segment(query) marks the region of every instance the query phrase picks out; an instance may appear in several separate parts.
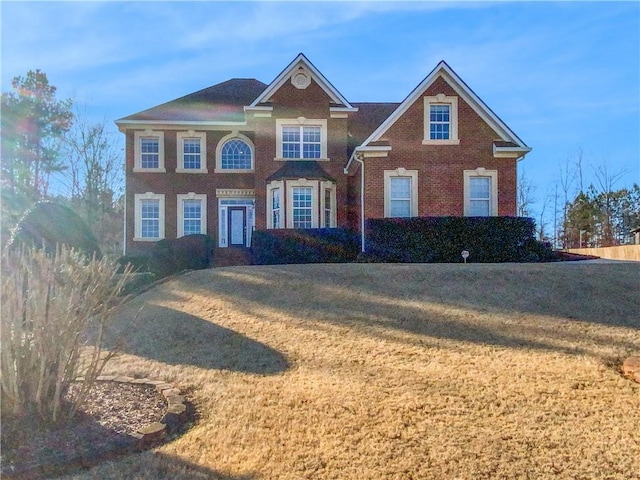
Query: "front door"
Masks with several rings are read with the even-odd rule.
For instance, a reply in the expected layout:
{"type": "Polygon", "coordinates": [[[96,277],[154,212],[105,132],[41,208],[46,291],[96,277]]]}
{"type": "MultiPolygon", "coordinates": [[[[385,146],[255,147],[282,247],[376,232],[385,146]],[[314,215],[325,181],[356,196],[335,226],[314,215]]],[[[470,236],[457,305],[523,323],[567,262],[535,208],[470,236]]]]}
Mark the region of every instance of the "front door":
{"type": "Polygon", "coordinates": [[[228,209],[228,246],[245,247],[246,229],[246,207],[240,206],[230,206],[228,209]]]}

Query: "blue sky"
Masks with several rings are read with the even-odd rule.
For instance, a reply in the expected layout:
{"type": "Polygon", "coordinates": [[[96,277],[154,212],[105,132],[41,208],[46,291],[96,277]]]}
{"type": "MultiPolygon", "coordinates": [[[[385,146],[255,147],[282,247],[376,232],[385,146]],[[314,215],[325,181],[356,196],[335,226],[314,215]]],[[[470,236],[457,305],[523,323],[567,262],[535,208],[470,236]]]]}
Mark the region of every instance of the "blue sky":
{"type": "Polygon", "coordinates": [[[611,173],[625,172],[615,187],[629,186],[640,181],[640,2],[319,2],[1,2],[1,91],[9,91],[12,78],[38,68],[47,73],[50,83],[58,87],[58,98],[71,98],[95,120],[105,120],[116,130],[112,121],[234,77],[251,77],[269,83],[299,52],[303,52],[349,101],[401,101],[443,59],[533,150],[519,166],[536,186],[537,208],[559,179],[561,169],[582,151],[585,184],[593,179],[592,166],[605,165],[611,173]]]}

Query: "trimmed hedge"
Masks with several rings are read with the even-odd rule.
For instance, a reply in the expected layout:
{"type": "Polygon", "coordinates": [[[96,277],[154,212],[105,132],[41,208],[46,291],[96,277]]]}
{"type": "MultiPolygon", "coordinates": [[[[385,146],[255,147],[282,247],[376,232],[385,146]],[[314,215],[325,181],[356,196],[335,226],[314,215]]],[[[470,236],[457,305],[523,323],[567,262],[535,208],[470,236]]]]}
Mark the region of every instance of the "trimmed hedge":
{"type": "Polygon", "coordinates": [[[549,246],[535,240],[535,224],[533,219],[524,217],[417,217],[415,218],[371,219],[366,222],[366,253],[363,260],[387,262],[425,262],[456,263],[464,261],[460,254],[464,250],[470,251],[470,255],[467,261],[477,263],[528,262],[553,261],[557,259],[549,246]]]}
{"type": "Polygon", "coordinates": [[[257,230],[252,233],[252,263],[258,265],[320,263],[341,263],[355,261],[360,251],[360,237],[358,233],[342,228],[324,228],[320,229],[287,229],[257,230]]]}
{"type": "Polygon", "coordinates": [[[155,244],[148,262],[148,266],[149,270],[160,278],[174,274],[184,270],[196,270],[210,268],[214,254],[214,241],[210,236],[203,234],[193,234],[174,239],[167,239],[161,240],[155,244]]]}
{"type": "Polygon", "coordinates": [[[101,251],[97,240],[83,219],[70,208],[56,202],[39,202],[26,212],[13,231],[9,243],[9,247],[18,247],[24,245],[32,246],[36,248],[44,248],[47,253],[54,254],[58,245],[64,245],[82,253],[90,259],[95,255],[96,259],[101,259],[101,251]]]}

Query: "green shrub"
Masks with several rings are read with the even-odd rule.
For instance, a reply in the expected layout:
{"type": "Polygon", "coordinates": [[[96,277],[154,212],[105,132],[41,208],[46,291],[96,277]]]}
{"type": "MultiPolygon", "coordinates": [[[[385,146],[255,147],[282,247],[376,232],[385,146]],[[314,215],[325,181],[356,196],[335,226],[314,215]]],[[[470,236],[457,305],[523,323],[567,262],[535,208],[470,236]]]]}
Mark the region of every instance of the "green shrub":
{"type": "Polygon", "coordinates": [[[73,210],[63,205],[52,202],[39,202],[26,212],[13,231],[9,244],[10,247],[31,246],[38,248],[43,248],[50,254],[54,254],[58,245],[64,245],[84,254],[89,259],[95,255],[98,259],[102,257],[98,242],[88,226],[73,210]]]}
{"type": "Polygon", "coordinates": [[[327,228],[323,229],[279,229],[254,231],[252,237],[252,263],[259,265],[278,264],[327,263],[338,263],[355,261],[360,251],[360,235],[352,231],[341,228],[327,228]]]}
{"type": "Polygon", "coordinates": [[[38,416],[44,421],[54,423],[72,417],[84,400],[107,361],[117,353],[116,348],[106,352],[101,346],[109,328],[112,311],[125,299],[119,295],[129,279],[130,271],[117,276],[116,267],[105,260],[88,260],[82,255],[62,245],[53,255],[32,247],[4,249],[1,262],[2,274],[0,348],[1,361],[2,415],[19,416],[23,415],[38,416]],[[71,405],[62,401],[71,383],[79,376],[84,377],[71,405]]]}
{"type": "Polygon", "coordinates": [[[549,246],[535,240],[535,224],[533,219],[521,217],[415,217],[417,218],[372,219],[367,221],[366,230],[366,257],[375,261],[402,262],[445,262],[449,263],[462,262],[461,252],[466,249],[470,254],[468,262],[533,262],[553,260],[554,255],[549,246]]]}
{"type": "Polygon", "coordinates": [[[202,234],[184,236],[176,239],[165,239],[158,242],[154,245],[149,261],[149,270],[159,277],[165,277],[186,270],[195,270],[208,268],[212,265],[215,247],[215,242],[210,236],[202,234]]]}

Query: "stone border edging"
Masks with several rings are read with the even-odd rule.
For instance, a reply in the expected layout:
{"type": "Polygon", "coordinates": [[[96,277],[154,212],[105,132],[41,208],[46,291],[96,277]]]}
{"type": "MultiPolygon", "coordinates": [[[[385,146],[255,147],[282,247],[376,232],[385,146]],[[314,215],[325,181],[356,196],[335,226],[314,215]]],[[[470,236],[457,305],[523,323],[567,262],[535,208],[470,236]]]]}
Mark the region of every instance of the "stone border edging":
{"type": "MultiPolygon", "coordinates": [[[[6,477],[14,480],[48,478],[70,474],[76,470],[89,468],[120,455],[142,451],[157,445],[166,438],[168,433],[175,433],[185,424],[188,418],[187,406],[181,392],[171,384],[164,381],[115,375],[102,375],[97,377],[95,381],[108,382],[127,383],[135,385],[151,386],[163,396],[167,405],[167,409],[160,421],[140,428],[134,432],[126,432],[129,441],[121,442],[117,445],[105,450],[101,450],[98,456],[92,451],[80,451],[59,461],[46,463],[38,462],[21,466],[18,470],[12,465],[0,464],[0,477],[6,477]]],[[[85,377],[78,377],[75,381],[83,381],[85,377]]]]}
{"type": "Polygon", "coordinates": [[[167,404],[167,409],[160,421],[140,428],[134,432],[128,432],[129,435],[136,439],[140,447],[144,448],[153,444],[165,438],[168,433],[172,433],[178,430],[187,420],[187,408],[185,404],[185,400],[180,391],[171,384],[161,380],[153,380],[146,378],[135,378],[126,376],[108,375],[101,375],[96,378],[96,381],[110,381],[120,383],[127,383],[137,385],[145,385],[154,387],[156,391],[163,396],[167,404]]]}

